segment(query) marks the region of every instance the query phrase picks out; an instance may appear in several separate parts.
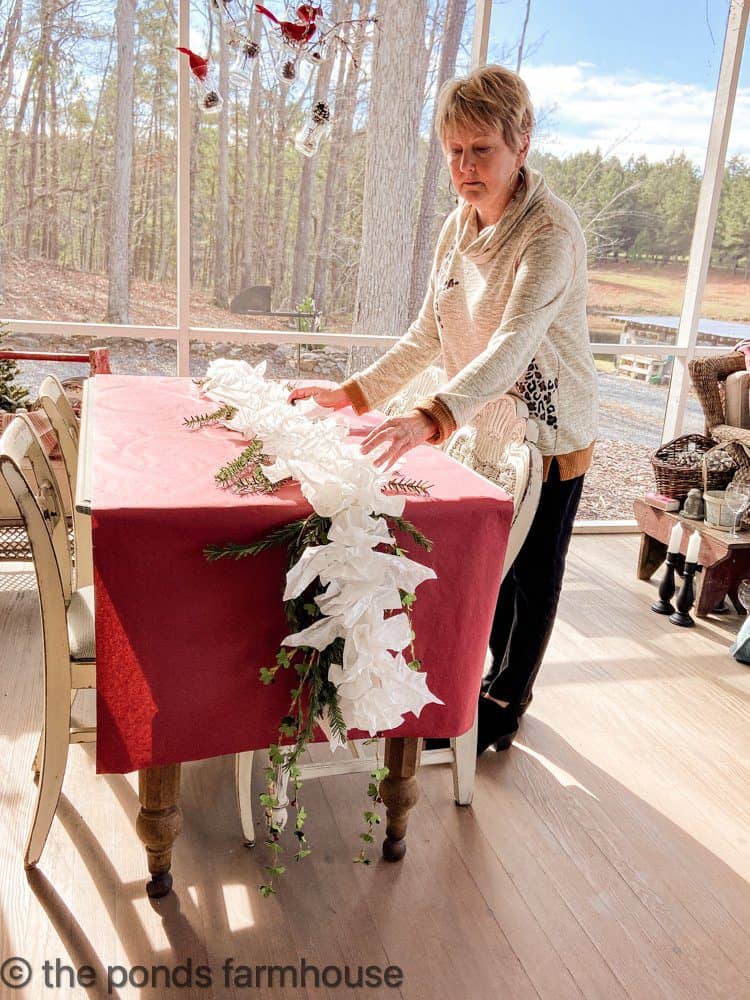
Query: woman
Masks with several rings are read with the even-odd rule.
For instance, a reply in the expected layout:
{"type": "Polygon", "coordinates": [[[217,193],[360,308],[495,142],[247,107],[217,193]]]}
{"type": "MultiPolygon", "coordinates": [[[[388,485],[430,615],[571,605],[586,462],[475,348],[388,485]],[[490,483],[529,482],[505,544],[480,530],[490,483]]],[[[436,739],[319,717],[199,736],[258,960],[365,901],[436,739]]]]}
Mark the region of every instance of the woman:
{"type": "Polygon", "coordinates": [[[484,406],[510,390],[522,396],[539,428],[538,444],[544,460],[544,479],[539,507],[525,542],[501,588],[490,639],[494,663],[480,695],[478,753],[494,744],[497,750],[509,747],[532,696],[532,687],[552,632],[570,538],[584,478],[592,458],[597,421],[597,385],[586,320],[586,245],[575,212],[548,189],[541,174],[525,166],[534,119],[528,91],[519,75],[492,64],[444,85],[437,100],[436,127],[460,203],[444,223],[438,242],[429,290],[419,315],[406,334],[379,360],[335,389],[308,387],[293,391],[290,400],[313,395],[320,405],[335,408],[352,405],[358,414],[376,407],[441,355],[448,382],[432,397],[421,401],[411,413],[384,421],[363,440],[362,452],[378,451],[377,465],[386,469],[408,450],[424,442],[441,443],[458,427],[472,420],[484,406]]]}

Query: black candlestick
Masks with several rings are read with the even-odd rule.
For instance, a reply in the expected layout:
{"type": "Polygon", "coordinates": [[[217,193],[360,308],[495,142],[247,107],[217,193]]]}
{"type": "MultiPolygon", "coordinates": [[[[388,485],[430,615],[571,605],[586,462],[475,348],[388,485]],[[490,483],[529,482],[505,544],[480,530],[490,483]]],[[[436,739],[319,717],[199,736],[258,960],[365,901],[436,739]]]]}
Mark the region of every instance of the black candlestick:
{"type": "Polygon", "coordinates": [[[697,564],[686,561],[683,572],[683,582],[675,602],[676,611],[668,617],[670,622],[681,627],[693,627],[695,623],[689,612],[694,603],[694,596],[693,577],[699,568],[697,564]]]}
{"type": "Polygon", "coordinates": [[[669,615],[674,612],[674,607],[671,602],[676,590],[675,573],[680,573],[683,561],[682,555],[678,552],[667,552],[665,573],[658,590],[659,600],[650,606],[654,613],[669,615]]]}

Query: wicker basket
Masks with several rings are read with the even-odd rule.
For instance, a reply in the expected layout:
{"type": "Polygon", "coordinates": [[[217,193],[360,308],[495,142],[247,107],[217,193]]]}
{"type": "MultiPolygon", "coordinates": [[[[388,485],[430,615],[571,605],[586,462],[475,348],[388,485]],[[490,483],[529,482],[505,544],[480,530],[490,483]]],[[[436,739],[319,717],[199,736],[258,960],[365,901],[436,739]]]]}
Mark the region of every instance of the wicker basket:
{"type": "Polygon", "coordinates": [[[703,494],[705,505],[705,525],[723,531],[731,531],[734,521],[734,516],[725,503],[725,490],[709,490],[703,494]]]}
{"type": "Polygon", "coordinates": [[[707,489],[723,489],[731,479],[736,469],[736,465],[729,469],[711,470],[704,471],[703,456],[717,445],[711,438],[697,434],[688,434],[677,438],[661,446],[654,453],[651,460],[658,492],[671,497],[683,503],[690,489],[694,488],[707,489]],[[688,464],[683,456],[693,452],[696,457],[692,464],[688,464]]]}

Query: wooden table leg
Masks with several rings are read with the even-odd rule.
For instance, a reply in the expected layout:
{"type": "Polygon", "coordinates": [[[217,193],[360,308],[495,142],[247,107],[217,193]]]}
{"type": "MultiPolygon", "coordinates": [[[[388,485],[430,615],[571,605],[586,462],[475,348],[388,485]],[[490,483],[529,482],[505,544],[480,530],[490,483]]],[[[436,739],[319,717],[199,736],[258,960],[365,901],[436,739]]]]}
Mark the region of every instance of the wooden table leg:
{"type": "Polygon", "coordinates": [[[385,765],[389,770],[389,775],[380,783],[380,794],[387,807],[386,839],[383,843],[382,851],[385,859],[391,861],[401,860],[406,852],[406,844],[405,840],[409,813],[418,800],[419,790],[416,774],[419,764],[421,741],[417,738],[388,738],[385,747],[385,765]]]}
{"type": "Polygon", "coordinates": [[[139,798],[141,806],[136,821],[137,834],[146,848],[148,864],[151,879],[147,885],[148,897],[161,898],[171,890],[173,880],[170,872],[172,847],[182,827],[182,813],[178,804],[180,776],[180,764],[147,768],[139,772],[139,798]]]}
{"type": "Polygon", "coordinates": [[[665,560],[667,545],[650,536],[644,532],[641,536],[637,575],[639,580],[649,580],[665,560]]]}

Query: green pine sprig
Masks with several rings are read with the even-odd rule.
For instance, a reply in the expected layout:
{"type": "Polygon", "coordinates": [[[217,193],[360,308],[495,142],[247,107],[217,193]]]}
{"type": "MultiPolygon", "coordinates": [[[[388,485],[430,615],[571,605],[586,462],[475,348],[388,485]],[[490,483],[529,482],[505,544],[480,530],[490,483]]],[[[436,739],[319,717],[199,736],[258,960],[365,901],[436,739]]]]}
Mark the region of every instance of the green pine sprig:
{"type": "Polygon", "coordinates": [[[383,489],[383,493],[398,495],[420,496],[422,497],[429,496],[433,485],[422,480],[415,480],[397,473],[386,483],[383,489]]]}
{"type": "Polygon", "coordinates": [[[258,463],[248,468],[246,473],[237,476],[232,482],[230,487],[233,492],[239,495],[248,495],[269,494],[274,492],[280,484],[271,482],[263,471],[262,466],[258,463]]]}
{"type": "MultiPolygon", "coordinates": [[[[385,517],[390,526],[401,530],[410,536],[415,543],[430,553],[433,543],[410,522],[402,517],[391,515],[378,515],[385,517]]],[[[399,550],[396,554],[403,554],[403,550],[399,550]]]]}
{"type": "Polygon", "coordinates": [[[228,404],[224,404],[215,411],[184,418],[183,425],[191,429],[207,426],[226,420],[232,419],[237,412],[236,408],[228,404]]]}
{"type": "Polygon", "coordinates": [[[215,475],[215,480],[218,485],[225,487],[230,485],[250,466],[255,464],[261,459],[263,443],[255,437],[248,446],[234,459],[222,466],[215,475]]]}
{"type": "Polygon", "coordinates": [[[216,561],[223,558],[230,558],[236,560],[250,556],[254,556],[273,547],[286,546],[297,536],[305,521],[301,519],[282,526],[256,542],[246,543],[225,543],[221,545],[210,545],[204,548],[204,556],[210,561],[216,561]]]}

